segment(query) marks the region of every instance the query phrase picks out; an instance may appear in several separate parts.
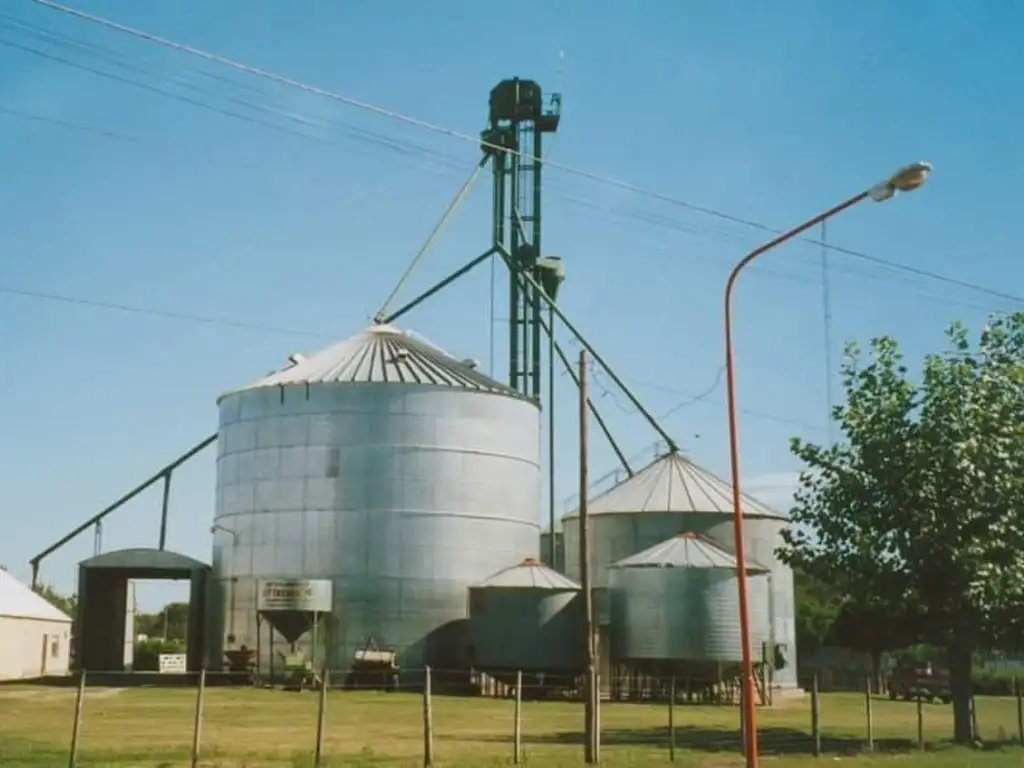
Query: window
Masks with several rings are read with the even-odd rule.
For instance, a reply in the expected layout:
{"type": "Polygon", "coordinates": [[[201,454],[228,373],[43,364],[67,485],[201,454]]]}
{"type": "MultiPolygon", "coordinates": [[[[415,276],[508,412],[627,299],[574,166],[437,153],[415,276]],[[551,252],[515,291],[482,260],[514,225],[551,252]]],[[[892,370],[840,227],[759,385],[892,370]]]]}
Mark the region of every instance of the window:
{"type": "Polygon", "coordinates": [[[60,644],[59,639],[53,639],[50,644],[50,657],[55,659],[58,658],[60,651],[60,644]]]}

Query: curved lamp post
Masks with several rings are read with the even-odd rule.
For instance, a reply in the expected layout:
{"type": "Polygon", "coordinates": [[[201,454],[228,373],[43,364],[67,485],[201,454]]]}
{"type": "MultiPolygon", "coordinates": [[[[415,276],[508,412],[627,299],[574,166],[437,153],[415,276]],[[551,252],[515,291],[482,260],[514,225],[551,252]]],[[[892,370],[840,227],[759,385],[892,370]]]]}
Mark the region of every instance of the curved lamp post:
{"type": "Polygon", "coordinates": [[[731,271],[725,289],[725,335],[728,421],[731,477],[733,501],[734,545],[737,562],[737,577],[742,651],[743,719],[745,726],[745,755],[748,768],[756,768],[758,764],[755,689],[751,652],[743,530],[742,500],[740,482],[733,350],[731,309],[733,288],[741,271],[759,256],[837,214],[869,198],[876,202],[886,201],[900,192],[908,192],[919,188],[926,180],[932,168],[928,163],[920,162],[903,167],[883,182],[859,193],[760,246],[745,256],[731,271]]]}

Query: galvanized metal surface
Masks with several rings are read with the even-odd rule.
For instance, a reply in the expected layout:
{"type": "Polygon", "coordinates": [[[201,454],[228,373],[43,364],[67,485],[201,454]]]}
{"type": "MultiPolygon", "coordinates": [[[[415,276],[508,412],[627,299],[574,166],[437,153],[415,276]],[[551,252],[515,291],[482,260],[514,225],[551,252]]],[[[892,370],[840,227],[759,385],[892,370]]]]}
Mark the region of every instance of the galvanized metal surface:
{"type": "MultiPolygon", "coordinates": [[[[608,586],[608,568],[614,563],[682,533],[702,533],[728,553],[734,554],[731,503],[723,509],[723,499],[732,499],[729,484],[684,457],[668,454],[590,502],[592,584],[599,590],[608,586]]],[[[795,687],[797,657],[792,570],[776,557],[775,552],[783,543],[781,535],[788,523],[787,517],[749,497],[744,497],[746,558],[748,562],[763,566],[770,571],[772,627],[775,642],[786,647],[787,667],[775,674],[775,683],[781,687],[795,687]]],[[[574,510],[563,518],[565,574],[579,580],[578,516],[574,510]]]]}
{"type": "Polygon", "coordinates": [[[544,530],[540,535],[540,550],[541,558],[545,565],[561,573],[565,572],[564,539],[561,531],[556,531],[554,535],[554,561],[549,563],[551,548],[551,542],[552,534],[544,530]]]}
{"type": "Polygon", "coordinates": [[[584,607],[579,584],[534,561],[504,569],[470,590],[470,633],[473,666],[486,671],[516,671],[553,673],[576,673],[583,669],[584,607]]]}
{"type": "Polygon", "coordinates": [[[560,573],[532,558],[528,558],[515,565],[500,570],[490,576],[475,588],[535,588],[545,590],[580,590],[580,585],[560,573]]]}
{"type": "Polygon", "coordinates": [[[303,386],[309,384],[358,383],[425,384],[506,394],[518,397],[516,391],[478,371],[472,361],[460,361],[439,348],[409,333],[388,325],[376,325],[311,356],[292,355],[285,366],[244,387],[225,393],[220,399],[239,392],[270,387],[303,386]]]}
{"type": "MultiPolygon", "coordinates": [[[[356,651],[373,639],[381,649],[396,649],[403,668],[423,667],[428,646],[450,651],[453,658],[435,659],[435,665],[457,663],[464,648],[469,588],[493,572],[496,565],[538,556],[539,452],[539,414],[535,405],[518,397],[481,391],[507,389],[462,366],[465,380],[487,380],[480,387],[383,383],[329,383],[298,387],[265,386],[233,393],[221,399],[216,513],[213,558],[218,612],[211,642],[215,660],[226,647],[259,646],[264,665],[269,661],[269,629],[257,642],[256,617],[257,580],[267,578],[329,578],[335,583],[329,661],[333,667],[348,667],[356,651]]],[[[460,364],[448,357],[444,365],[457,370],[460,364]]]]}
{"type": "MultiPolygon", "coordinates": [[[[699,534],[691,533],[682,533],[617,562],[611,568],[640,568],[644,567],[663,568],[716,568],[736,570],[737,559],[707,538],[699,534]]],[[[766,573],[767,569],[762,566],[748,563],[746,569],[748,573],[766,573]]]]}
{"type": "MultiPolygon", "coordinates": [[[[617,661],[660,660],[738,662],[742,656],[735,571],[728,568],[626,566],[610,569],[612,653],[617,661]]],[[[751,650],[755,659],[760,658],[762,643],[770,639],[769,582],[767,575],[761,574],[749,577],[751,650]]]]}

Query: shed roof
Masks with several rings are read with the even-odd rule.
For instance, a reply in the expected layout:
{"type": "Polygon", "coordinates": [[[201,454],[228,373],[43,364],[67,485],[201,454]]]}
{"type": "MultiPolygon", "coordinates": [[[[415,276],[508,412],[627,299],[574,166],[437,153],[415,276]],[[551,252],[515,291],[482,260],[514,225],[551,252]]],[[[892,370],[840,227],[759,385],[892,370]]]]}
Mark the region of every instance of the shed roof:
{"type": "Polygon", "coordinates": [[[49,601],[37,594],[28,586],[19,581],[7,571],[0,570],[0,617],[32,619],[68,623],[73,619],[52,605],[49,601]]]}
{"type": "MultiPolygon", "coordinates": [[[[737,567],[737,559],[732,555],[706,537],[697,534],[685,533],[671,538],[614,563],[611,568],[686,568],[727,569],[735,571],[737,567]]],[[[747,573],[767,573],[767,568],[747,562],[747,573]]]]}
{"type": "Polygon", "coordinates": [[[210,566],[198,560],[173,551],[149,548],[128,548],[130,549],[116,550],[96,555],[80,562],[79,566],[87,569],[104,568],[131,570],[145,569],[150,570],[185,571],[208,570],[210,566]]]}
{"type": "Polygon", "coordinates": [[[310,356],[292,355],[285,366],[249,384],[221,395],[218,401],[231,394],[247,390],[271,387],[329,383],[368,383],[419,384],[466,389],[522,397],[521,393],[477,370],[473,362],[458,359],[423,339],[389,325],[375,325],[310,356]]]}
{"type": "MultiPolygon", "coordinates": [[[[679,453],[673,452],[657,458],[635,474],[588,501],[588,515],[636,513],[713,513],[732,514],[732,488],[728,483],[679,453]]],[[[745,516],[787,519],[785,515],[744,493],[743,498],[743,512],[745,516]]],[[[568,513],[563,519],[578,517],[578,508],[568,513]]]]}
{"type": "Polygon", "coordinates": [[[563,575],[532,558],[527,558],[519,564],[500,570],[483,581],[479,586],[485,588],[533,588],[559,591],[580,590],[580,585],[563,575]]]}

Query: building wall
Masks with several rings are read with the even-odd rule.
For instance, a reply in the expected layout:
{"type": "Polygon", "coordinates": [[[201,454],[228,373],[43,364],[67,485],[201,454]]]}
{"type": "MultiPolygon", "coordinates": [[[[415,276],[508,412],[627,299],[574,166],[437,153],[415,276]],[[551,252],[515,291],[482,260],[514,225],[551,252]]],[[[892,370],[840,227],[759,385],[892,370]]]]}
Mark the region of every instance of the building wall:
{"type": "Polygon", "coordinates": [[[61,622],[0,616],[0,680],[23,679],[64,675],[68,674],[71,626],[69,622],[61,622]]]}

